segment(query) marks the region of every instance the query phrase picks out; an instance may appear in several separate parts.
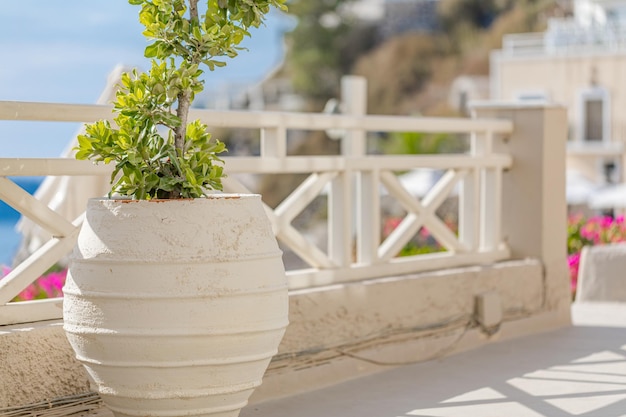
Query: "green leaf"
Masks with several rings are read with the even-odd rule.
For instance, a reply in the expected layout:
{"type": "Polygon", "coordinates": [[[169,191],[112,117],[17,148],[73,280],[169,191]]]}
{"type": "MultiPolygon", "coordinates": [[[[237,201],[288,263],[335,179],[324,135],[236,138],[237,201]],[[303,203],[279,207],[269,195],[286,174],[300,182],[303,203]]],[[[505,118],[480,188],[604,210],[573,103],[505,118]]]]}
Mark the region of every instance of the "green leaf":
{"type": "Polygon", "coordinates": [[[91,152],[90,152],[86,150],[78,150],[75,155],[75,158],[79,160],[85,160],[91,157],[91,152]]]}
{"type": "Polygon", "coordinates": [[[150,45],[149,45],[145,48],[144,55],[145,57],[150,58],[156,57],[158,56],[159,48],[159,42],[156,42],[150,45]]]}
{"type": "Polygon", "coordinates": [[[87,136],[83,135],[78,135],[77,137],[78,145],[77,149],[81,149],[85,151],[90,150],[92,147],[91,141],[87,136]]]}

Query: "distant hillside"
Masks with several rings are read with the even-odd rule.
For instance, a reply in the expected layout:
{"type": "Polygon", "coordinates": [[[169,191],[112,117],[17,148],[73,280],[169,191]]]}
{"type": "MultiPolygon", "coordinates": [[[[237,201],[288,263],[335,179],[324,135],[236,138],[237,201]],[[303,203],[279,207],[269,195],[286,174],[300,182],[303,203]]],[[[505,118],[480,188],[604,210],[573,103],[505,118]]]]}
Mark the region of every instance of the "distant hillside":
{"type": "Polygon", "coordinates": [[[571,2],[566,0],[397,0],[393,2],[395,14],[408,14],[412,8],[424,15],[421,19],[412,18],[413,26],[394,15],[376,22],[359,20],[349,15],[342,15],[343,6],[352,2],[347,0],[332,0],[320,2],[307,0],[292,0],[289,11],[298,18],[298,24],[286,37],[288,48],[285,65],[279,76],[290,78],[294,91],[307,100],[309,110],[320,111],[328,99],[339,95],[339,80],[343,74],[363,75],[369,81],[369,113],[390,114],[422,113],[427,114],[449,114],[445,101],[452,82],[458,75],[488,76],[490,51],[499,48],[504,34],[511,33],[539,31],[544,29],[549,15],[566,13],[571,2]],[[399,24],[389,25],[389,19],[399,24]]]}
{"type": "Polygon", "coordinates": [[[447,104],[448,92],[453,81],[460,75],[481,76],[489,76],[489,51],[500,48],[503,35],[509,33],[544,31],[549,16],[564,12],[556,1],[533,1],[527,0],[514,2],[509,9],[496,16],[487,28],[467,24],[467,22],[447,23],[448,31],[443,33],[427,34],[413,32],[392,38],[359,57],[352,68],[352,73],[366,77],[368,81],[368,112],[379,114],[402,114],[417,113],[429,115],[441,115],[454,114],[447,104]]]}

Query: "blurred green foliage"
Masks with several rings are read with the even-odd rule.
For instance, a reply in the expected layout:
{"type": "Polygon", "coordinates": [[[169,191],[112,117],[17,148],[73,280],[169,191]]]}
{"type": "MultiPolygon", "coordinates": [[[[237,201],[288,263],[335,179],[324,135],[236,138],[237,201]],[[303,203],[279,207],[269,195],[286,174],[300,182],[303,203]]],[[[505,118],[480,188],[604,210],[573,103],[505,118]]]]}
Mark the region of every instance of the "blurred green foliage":
{"type": "Polygon", "coordinates": [[[383,143],[383,153],[388,154],[429,154],[452,153],[459,153],[467,150],[467,141],[459,137],[445,133],[440,133],[432,134],[420,132],[392,132],[383,143]]]}
{"type": "Polygon", "coordinates": [[[289,12],[298,19],[297,27],[285,36],[289,47],[286,59],[288,69],[295,91],[311,100],[318,107],[330,98],[338,96],[340,76],[349,73],[355,60],[375,44],[375,30],[342,13],[342,7],[353,0],[292,0],[289,4],[289,12]]]}

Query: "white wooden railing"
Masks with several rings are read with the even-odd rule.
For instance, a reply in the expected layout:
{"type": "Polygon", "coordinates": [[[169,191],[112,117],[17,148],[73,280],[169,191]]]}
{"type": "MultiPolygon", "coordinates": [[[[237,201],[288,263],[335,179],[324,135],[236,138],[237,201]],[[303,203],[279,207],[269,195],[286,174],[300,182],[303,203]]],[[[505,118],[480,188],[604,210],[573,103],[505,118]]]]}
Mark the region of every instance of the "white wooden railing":
{"type": "MultiPolygon", "coordinates": [[[[249,112],[193,110],[190,117],[199,119],[213,127],[259,129],[261,134],[260,156],[224,157],[229,178],[225,180],[225,190],[231,192],[251,192],[233,178],[239,173],[268,174],[309,174],[308,178],[275,208],[265,207],[276,235],[283,246],[294,252],[310,266],[306,269],[288,271],[290,285],[292,289],[467,265],[491,263],[508,258],[510,254],[501,237],[501,195],[502,172],[513,164],[511,156],[492,152],[493,135],[506,135],[512,133],[512,122],[505,120],[454,119],[365,115],[365,84],[362,79],[351,77],[344,81],[344,115],[332,115],[305,113],[249,112]],[[468,153],[429,155],[369,155],[366,151],[366,132],[446,132],[471,136],[471,149],[468,153]],[[323,130],[344,131],[340,156],[292,156],[287,154],[287,132],[291,130],[323,130]],[[291,222],[321,192],[328,194],[328,247],[325,251],[306,238],[291,222]],[[415,168],[444,169],[445,173],[423,199],[415,198],[402,185],[394,173],[415,168]],[[397,228],[382,242],[380,185],[401,204],[407,214],[397,228]],[[401,248],[419,231],[424,226],[447,251],[435,254],[395,257],[401,248]],[[434,213],[456,187],[459,192],[459,226],[457,235],[434,213]]],[[[9,176],[62,176],[109,175],[111,167],[67,158],[0,158],[0,198],[51,233],[54,237],[0,281],[0,325],[61,318],[61,299],[20,302],[9,302],[49,268],[70,252],[75,243],[83,218],[65,219],[16,185],[9,176]]],[[[86,122],[113,117],[110,106],[15,102],[0,101],[0,120],[86,122]]]]}
{"type": "Polygon", "coordinates": [[[532,55],[562,55],[588,53],[601,53],[623,51],[626,47],[626,26],[620,22],[610,22],[601,25],[583,26],[576,20],[571,18],[551,18],[548,23],[548,27],[545,32],[504,34],[502,50],[505,55],[522,57],[532,55]]]}

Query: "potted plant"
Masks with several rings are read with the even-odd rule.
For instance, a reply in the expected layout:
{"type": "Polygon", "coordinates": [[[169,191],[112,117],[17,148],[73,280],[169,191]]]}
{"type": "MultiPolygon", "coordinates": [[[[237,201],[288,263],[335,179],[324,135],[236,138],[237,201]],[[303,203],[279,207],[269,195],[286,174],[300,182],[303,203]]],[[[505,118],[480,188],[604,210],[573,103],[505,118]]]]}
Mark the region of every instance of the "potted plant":
{"type": "Polygon", "coordinates": [[[145,28],[144,35],[152,41],[144,52],[151,61],[150,71],[124,73],[114,105],[115,125],[103,120],[86,126],[85,134],[78,137],[77,158],[115,164],[109,198],[90,199],[64,288],[64,326],[68,339],[104,401],[116,416],[183,416],[198,415],[236,416],[258,384],[279,344],[287,324],[288,295],[281,254],[258,195],[222,194],[211,190],[221,190],[223,144],[211,138],[204,123],[186,120],[194,96],[202,90],[202,67],[215,68],[226,64],[219,58],[236,56],[249,27],[258,27],[271,6],[283,8],[283,0],[208,0],[199,6],[198,0],[129,0],[142,8],[138,17],[145,28]]]}

